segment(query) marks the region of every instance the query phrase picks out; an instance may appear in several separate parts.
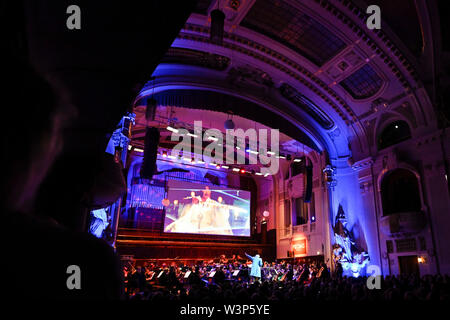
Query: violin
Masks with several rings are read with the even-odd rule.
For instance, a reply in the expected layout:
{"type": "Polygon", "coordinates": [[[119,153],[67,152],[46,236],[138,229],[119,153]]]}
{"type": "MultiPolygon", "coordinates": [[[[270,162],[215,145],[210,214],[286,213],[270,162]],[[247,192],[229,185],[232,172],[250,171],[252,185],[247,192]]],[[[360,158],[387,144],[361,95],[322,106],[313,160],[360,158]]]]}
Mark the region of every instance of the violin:
{"type": "Polygon", "coordinates": [[[285,275],[282,271],[278,273],[277,281],[284,281],[285,277],[285,275]]]}
{"type": "Polygon", "coordinates": [[[284,282],[286,278],[289,271],[287,271],[289,270],[285,271],[280,280],[282,282],[284,282]]]}
{"type": "Polygon", "coordinates": [[[146,273],[146,281],[151,281],[153,278],[155,274],[155,272],[153,271],[148,271],[150,272],[146,273]]]}
{"type": "Polygon", "coordinates": [[[300,282],[306,269],[306,267],[304,268],[302,268],[302,270],[299,275],[296,281],[299,282],[300,282]]]}
{"type": "Polygon", "coordinates": [[[320,278],[324,269],[323,265],[319,270],[317,274],[316,273],[316,278],[320,278]]]}

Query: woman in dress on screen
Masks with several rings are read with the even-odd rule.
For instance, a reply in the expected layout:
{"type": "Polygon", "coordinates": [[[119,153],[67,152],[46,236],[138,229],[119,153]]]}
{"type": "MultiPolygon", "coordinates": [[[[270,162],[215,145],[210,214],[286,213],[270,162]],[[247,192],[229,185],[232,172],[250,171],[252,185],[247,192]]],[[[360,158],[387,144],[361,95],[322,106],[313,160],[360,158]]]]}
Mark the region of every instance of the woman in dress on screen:
{"type": "Polygon", "coordinates": [[[211,191],[207,185],[202,192],[203,193],[202,197],[195,196],[195,192],[191,192],[191,196],[192,202],[184,207],[180,217],[175,221],[166,227],[166,232],[200,233],[201,234],[230,235],[233,234],[231,226],[229,222],[229,214],[231,206],[226,205],[222,203],[223,199],[219,197],[218,201],[211,199],[211,191]]]}

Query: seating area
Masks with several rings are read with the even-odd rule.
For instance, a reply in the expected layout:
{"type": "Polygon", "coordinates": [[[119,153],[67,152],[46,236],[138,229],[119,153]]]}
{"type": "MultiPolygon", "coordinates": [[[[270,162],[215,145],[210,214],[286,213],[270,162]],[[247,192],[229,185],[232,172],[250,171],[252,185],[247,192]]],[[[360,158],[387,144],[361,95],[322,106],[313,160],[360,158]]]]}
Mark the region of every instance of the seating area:
{"type": "Polygon", "coordinates": [[[261,281],[251,281],[248,275],[247,263],[232,262],[234,263],[204,263],[200,265],[166,264],[161,265],[153,264],[145,264],[136,268],[130,265],[124,268],[124,275],[126,291],[126,300],[136,300],[194,302],[236,301],[309,302],[362,302],[437,301],[446,302],[450,301],[450,276],[428,275],[422,276],[412,275],[390,276],[381,277],[381,289],[369,289],[367,285],[367,277],[356,278],[343,276],[336,273],[330,273],[326,267],[321,271],[316,265],[290,265],[283,262],[270,264],[266,262],[263,268],[261,281]],[[185,276],[187,271],[191,272],[187,279],[185,276]],[[233,276],[237,270],[239,275],[233,276]]]}

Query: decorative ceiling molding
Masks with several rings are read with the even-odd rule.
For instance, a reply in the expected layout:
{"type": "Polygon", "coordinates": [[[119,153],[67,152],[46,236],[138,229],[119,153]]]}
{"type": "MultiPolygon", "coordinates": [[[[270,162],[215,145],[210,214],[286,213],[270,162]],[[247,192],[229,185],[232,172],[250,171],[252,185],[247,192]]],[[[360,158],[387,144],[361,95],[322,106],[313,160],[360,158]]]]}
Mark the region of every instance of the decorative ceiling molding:
{"type": "Polygon", "coordinates": [[[171,47],[166,54],[159,63],[172,63],[199,66],[216,70],[222,71],[228,68],[230,62],[230,58],[220,55],[216,54],[212,54],[207,52],[185,48],[171,47]]]}
{"type": "MultiPolygon", "coordinates": [[[[328,1],[324,0],[313,0],[324,9],[328,11],[341,21],[348,26],[350,30],[365,42],[381,59],[396,77],[400,82],[405,90],[410,91],[412,87],[418,86],[415,84],[410,84],[406,78],[393,61],[389,58],[389,54],[373,41],[371,36],[361,28],[356,23],[352,21],[352,18],[359,20],[359,24],[366,26],[367,14],[361,10],[349,0],[336,0],[349,10],[353,17],[351,18],[339,9],[328,1]]],[[[386,45],[386,46],[398,60],[413,80],[417,83],[419,79],[418,75],[413,65],[383,30],[379,29],[369,30],[373,34],[386,45]]]]}
{"type": "Polygon", "coordinates": [[[284,82],[279,88],[281,95],[299,107],[303,110],[322,126],[326,130],[333,128],[334,124],[331,118],[328,117],[320,108],[290,85],[284,82]]]}
{"type": "Polygon", "coordinates": [[[233,83],[252,83],[258,86],[263,86],[267,88],[270,88],[274,86],[273,78],[267,73],[260,69],[249,66],[237,66],[239,67],[234,67],[229,70],[227,80],[233,83]]]}
{"type": "MultiPolygon", "coordinates": [[[[157,106],[168,106],[208,110],[222,112],[227,111],[248,119],[253,119],[258,122],[269,127],[281,128],[279,130],[288,136],[299,141],[309,147],[320,153],[324,147],[324,141],[317,141],[316,132],[312,133],[303,127],[301,128],[290,121],[286,122],[284,117],[271,110],[261,108],[260,104],[253,102],[242,97],[233,96],[225,93],[214,91],[195,89],[170,89],[153,94],[151,97],[157,101],[157,106]]],[[[147,94],[142,94],[135,103],[135,107],[146,105],[147,94]]],[[[285,112],[286,116],[294,117],[294,115],[285,112]]]]}
{"type": "Polygon", "coordinates": [[[309,14],[295,3],[291,3],[287,1],[257,0],[240,24],[240,26],[247,28],[274,40],[284,46],[293,50],[318,66],[322,66],[345,48],[347,47],[347,43],[333,31],[317,19],[309,14]]]}
{"type": "Polygon", "coordinates": [[[366,64],[351,74],[338,83],[356,100],[362,100],[370,98],[376,95],[380,91],[383,86],[384,82],[383,80],[377,73],[369,64],[366,64]]]}
{"type": "MultiPolygon", "coordinates": [[[[341,97],[324,82],[302,66],[291,59],[261,44],[247,38],[234,34],[224,33],[224,41],[222,46],[226,48],[252,57],[270,65],[302,83],[334,109],[345,123],[349,125],[355,121],[358,121],[356,115],[350,107],[341,97]],[[336,100],[352,119],[352,122],[335,102],[334,102],[325,94],[316,87],[318,86],[336,100]],[[295,72],[283,65],[283,63],[296,70],[295,72]],[[261,53],[261,54],[246,48],[249,47],[261,53]],[[275,59],[271,59],[266,56],[272,56],[275,59]],[[239,43],[247,47],[235,44],[239,43]],[[277,62],[278,59],[282,64],[277,62]]],[[[179,39],[194,41],[205,43],[210,43],[209,37],[200,34],[209,35],[209,28],[203,26],[191,24],[186,24],[182,32],[178,36],[179,39]]]]}

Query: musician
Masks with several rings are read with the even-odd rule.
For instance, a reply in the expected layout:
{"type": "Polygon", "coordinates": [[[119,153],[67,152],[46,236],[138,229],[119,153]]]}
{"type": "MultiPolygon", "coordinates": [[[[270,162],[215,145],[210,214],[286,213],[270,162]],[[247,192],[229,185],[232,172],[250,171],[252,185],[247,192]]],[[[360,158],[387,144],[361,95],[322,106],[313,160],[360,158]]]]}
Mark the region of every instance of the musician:
{"type": "Polygon", "coordinates": [[[238,262],[238,261],[240,257],[239,257],[234,254],[233,253],[231,260],[230,258],[230,262],[234,263],[233,264],[238,262]]]}
{"type": "Polygon", "coordinates": [[[222,268],[223,267],[220,267],[216,269],[216,273],[215,273],[213,278],[215,283],[219,284],[223,284],[225,280],[226,277],[224,272],[222,268]]]}
{"type": "Polygon", "coordinates": [[[219,260],[221,264],[224,264],[228,263],[228,259],[226,258],[225,254],[223,254],[220,256],[220,260],[219,260]]]}
{"type": "Polygon", "coordinates": [[[261,277],[261,267],[263,266],[262,259],[261,259],[259,254],[256,254],[254,257],[249,255],[250,254],[245,253],[245,254],[252,262],[252,264],[250,272],[250,276],[253,281],[259,281],[261,277]]]}
{"type": "Polygon", "coordinates": [[[172,287],[171,288],[177,285],[178,284],[178,280],[176,275],[176,271],[174,267],[172,266],[170,266],[169,271],[167,278],[167,283],[168,287],[172,287]]]}
{"type": "Polygon", "coordinates": [[[132,265],[131,264],[130,271],[127,276],[128,292],[131,292],[139,287],[139,277],[138,270],[132,265]]]}
{"type": "Polygon", "coordinates": [[[189,278],[189,284],[191,285],[195,284],[199,284],[201,281],[200,271],[200,267],[199,266],[195,266],[193,269],[191,274],[189,278]]]}
{"type": "Polygon", "coordinates": [[[293,267],[292,265],[288,264],[288,270],[286,274],[285,281],[289,281],[293,279],[294,272],[293,267]]]}
{"type": "Polygon", "coordinates": [[[318,278],[325,279],[329,278],[330,275],[329,270],[326,264],[322,262],[321,267],[317,275],[318,278]]]}
{"type": "Polygon", "coordinates": [[[311,264],[309,268],[310,274],[310,278],[313,277],[313,278],[317,276],[315,275],[319,272],[318,271],[317,267],[313,264],[312,265],[311,264]]]}
{"type": "Polygon", "coordinates": [[[303,283],[309,279],[310,271],[309,272],[309,267],[305,264],[303,264],[301,273],[300,274],[298,282],[303,283]]]}
{"type": "Polygon", "coordinates": [[[136,277],[137,287],[138,287],[140,292],[143,292],[145,287],[146,287],[146,282],[145,269],[142,267],[138,267],[136,273],[136,277]]]}

